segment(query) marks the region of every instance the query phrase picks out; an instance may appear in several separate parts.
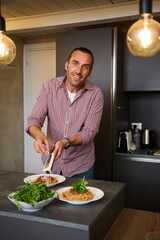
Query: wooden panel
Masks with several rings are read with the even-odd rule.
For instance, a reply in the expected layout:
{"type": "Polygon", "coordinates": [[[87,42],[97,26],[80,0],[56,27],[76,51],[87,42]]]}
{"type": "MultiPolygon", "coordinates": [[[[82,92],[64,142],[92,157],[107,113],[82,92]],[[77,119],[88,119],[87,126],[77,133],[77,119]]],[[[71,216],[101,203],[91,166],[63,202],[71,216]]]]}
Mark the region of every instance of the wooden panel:
{"type": "Polygon", "coordinates": [[[13,17],[21,17],[25,16],[24,13],[21,12],[17,10],[12,7],[8,6],[4,5],[6,6],[3,6],[2,10],[6,13],[12,16],[13,17]]]}
{"type": "Polygon", "coordinates": [[[10,4],[9,6],[24,14],[25,16],[29,15],[27,16],[31,15],[36,14],[37,11],[33,10],[32,7],[33,6],[28,6],[22,3],[17,3],[15,4],[10,4]]]}
{"type": "Polygon", "coordinates": [[[92,1],[88,0],[84,0],[78,1],[80,0],[73,0],[82,8],[96,7],[95,6],[95,5],[92,1]]]}
{"type": "Polygon", "coordinates": [[[160,229],[160,213],[156,213],[147,211],[136,210],[130,209],[124,209],[120,214],[112,226],[108,233],[104,239],[105,240],[145,240],[145,234],[150,231],[159,231],[160,229]]]}
{"type": "Polygon", "coordinates": [[[42,0],[39,0],[40,3],[47,8],[50,9],[51,12],[57,12],[66,10],[64,6],[62,5],[64,4],[59,4],[59,1],[51,0],[44,0],[46,1],[42,0]]]}
{"type": "Polygon", "coordinates": [[[112,0],[113,4],[120,3],[128,2],[128,0],[112,0]]]}
{"type": "Polygon", "coordinates": [[[92,0],[97,6],[108,5],[108,4],[112,4],[113,3],[109,0],[92,0]]]}
{"type": "Polygon", "coordinates": [[[2,12],[2,17],[6,18],[5,19],[5,20],[8,19],[13,18],[13,16],[3,11],[2,12]]]}
{"type": "Polygon", "coordinates": [[[26,1],[25,4],[29,7],[33,7],[31,8],[37,12],[37,14],[43,14],[51,12],[51,10],[50,10],[42,5],[42,4],[35,0],[36,1],[28,0],[30,1],[26,1]]]}
{"type": "Polygon", "coordinates": [[[80,9],[79,4],[75,4],[77,3],[71,0],[63,1],[65,0],[58,0],[57,2],[66,9],[68,10],[79,9],[79,7],[80,9]]]}

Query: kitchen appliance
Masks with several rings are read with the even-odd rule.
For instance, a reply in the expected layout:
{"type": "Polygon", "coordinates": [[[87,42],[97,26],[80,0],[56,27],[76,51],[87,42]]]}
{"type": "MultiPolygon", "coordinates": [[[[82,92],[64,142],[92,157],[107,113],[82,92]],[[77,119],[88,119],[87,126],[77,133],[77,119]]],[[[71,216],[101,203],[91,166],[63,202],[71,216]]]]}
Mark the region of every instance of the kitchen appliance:
{"type": "Polygon", "coordinates": [[[131,131],[127,130],[127,131],[120,132],[119,137],[118,151],[121,152],[125,152],[123,153],[128,152],[129,152],[131,148],[132,144],[132,135],[131,131]]]}
{"type": "Polygon", "coordinates": [[[145,129],[142,131],[142,135],[141,146],[143,148],[149,148],[154,147],[155,141],[155,132],[151,129],[145,129]]]}

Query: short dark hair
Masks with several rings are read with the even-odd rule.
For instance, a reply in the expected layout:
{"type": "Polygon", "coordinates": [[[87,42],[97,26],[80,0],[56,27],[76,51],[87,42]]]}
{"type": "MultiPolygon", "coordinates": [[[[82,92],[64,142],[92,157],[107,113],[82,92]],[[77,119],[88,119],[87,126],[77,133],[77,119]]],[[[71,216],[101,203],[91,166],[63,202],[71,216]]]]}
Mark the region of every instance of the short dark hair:
{"type": "Polygon", "coordinates": [[[67,60],[69,62],[70,59],[73,53],[73,52],[77,51],[81,51],[81,52],[89,54],[92,58],[92,60],[91,69],[92,69],[94,62],[94,57],[91,51],[88,49],[84,47],[78,47],[73,50],[72,51],[69,56],[67,60]]]}

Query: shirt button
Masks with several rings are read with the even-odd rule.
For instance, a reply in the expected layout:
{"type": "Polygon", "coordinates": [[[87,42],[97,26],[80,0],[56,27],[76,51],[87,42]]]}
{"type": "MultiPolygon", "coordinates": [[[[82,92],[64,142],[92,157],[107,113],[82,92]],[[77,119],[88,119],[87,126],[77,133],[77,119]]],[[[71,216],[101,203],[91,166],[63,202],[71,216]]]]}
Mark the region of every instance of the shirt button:
{"type": "Polygon", "coordinates": [[[66,121],[66,125],[67,124],[70,122],[66,121]]]}

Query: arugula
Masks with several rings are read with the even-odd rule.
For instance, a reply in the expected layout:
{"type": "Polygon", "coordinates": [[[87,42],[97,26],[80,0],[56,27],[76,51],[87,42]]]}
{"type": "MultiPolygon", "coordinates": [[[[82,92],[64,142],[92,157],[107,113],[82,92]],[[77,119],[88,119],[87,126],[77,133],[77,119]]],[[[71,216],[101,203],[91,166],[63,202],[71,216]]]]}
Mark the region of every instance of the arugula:
{"type": "Polygon", "coordinates": [[[85,194],[86,189],[87,191],[86,186],[88,183],[89,182],[85,181],[85,177],[84,175],[83,179],[78,178],[81,180],[79,181],[78,181],[74,184],[71,185],[71,186],[73,189],[75,191],[83,194],[84,192],[85,194]]]}
{"type": "Polygon", "coordinates": [[[55,193],[55,192],[50,190],[45,184],[41,182],[35,183],[28,183],[28,181],[25,185],[17,187],[17,189],[21,188],[21,190],[16,191],[14,195],[11,197],[10,198],[14,199],[16,201],[18,209],[20,210],[19,201],[27,203],[33,206],[34,208],[34,203],[37,203],[41,201],[46,200],[53,197],[55,193]]]}

